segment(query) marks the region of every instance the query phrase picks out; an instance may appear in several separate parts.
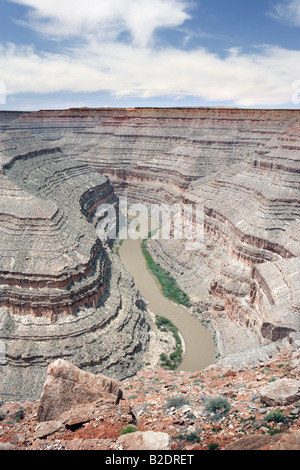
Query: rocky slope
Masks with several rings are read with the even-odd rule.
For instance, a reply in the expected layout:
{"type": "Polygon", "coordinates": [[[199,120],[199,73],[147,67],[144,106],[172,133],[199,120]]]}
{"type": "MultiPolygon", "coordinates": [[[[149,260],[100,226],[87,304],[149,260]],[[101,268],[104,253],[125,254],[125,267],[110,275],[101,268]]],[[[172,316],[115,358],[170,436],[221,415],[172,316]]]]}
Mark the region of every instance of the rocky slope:
{"type": "Polygon", "coordinates": [[[40,400],[35,402],[4,403],[0,410],[0,450],[108,450],[112,451],[149,450],[185,450],[191,452],[201,450],[300,450],[300,426],[299,335],[292,334],[286,341],[289,347],[281,350],[271,358],[253,367],[249,366],[239,370],[233,370],[216,364],[202,371],[192,372],[174,372],[157,369],[139,372],[135,377],[118,382],[81,371],[69,363],[59,360],[49,366],[47,377],[40,400]],[[123,434],[130,427],[133,433],[123,434]]]}

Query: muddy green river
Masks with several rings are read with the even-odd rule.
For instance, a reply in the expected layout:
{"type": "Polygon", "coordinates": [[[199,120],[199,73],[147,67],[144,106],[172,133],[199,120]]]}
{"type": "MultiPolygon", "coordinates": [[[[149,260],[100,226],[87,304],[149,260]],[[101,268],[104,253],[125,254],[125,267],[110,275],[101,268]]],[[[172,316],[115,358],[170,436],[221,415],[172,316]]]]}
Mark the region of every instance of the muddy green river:
{"type": "Polygon", "coordinates": [[[134,240],[130,238],[124,240],[119,252],[121,260],[134,279],[136,286],[148,303],[147,307],[153,313],[171,320],[178,329],[184,340],[185,354],[182,362],[178,369],[184,371],[201,370],[213,363],[214,355],[214,346],[211,333],[197,320],[193,317],[185,307],[175,304],[164,296],[162,294],[157,281],[147,267],[145,259],[142,252],[141,240],[134,240]]]}

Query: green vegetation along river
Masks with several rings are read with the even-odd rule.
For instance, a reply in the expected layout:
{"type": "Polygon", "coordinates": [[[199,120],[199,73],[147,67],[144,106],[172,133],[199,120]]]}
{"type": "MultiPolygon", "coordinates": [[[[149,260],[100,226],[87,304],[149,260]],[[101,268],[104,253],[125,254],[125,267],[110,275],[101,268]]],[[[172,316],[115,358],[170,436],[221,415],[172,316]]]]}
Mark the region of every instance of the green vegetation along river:
{"type": "Polygon", "coordinates": [[[185,346],[185,352],[183,360],[178,369],[184,371],[201,370],[213,363],[214,359],[214,346],[211,333],[195,318],[189,313],[188,309],[171,301],[162,294],[159,284],[147,267],[146,261],[142,249],[142,244],[140,239],[134,240],[130,238],[124,240],[119,249],[119,254],[123,263],[134,279],[136,286],[148,303],[147,307],[152,313],[169,319],[178,329],[184,340],[185,346]]]}

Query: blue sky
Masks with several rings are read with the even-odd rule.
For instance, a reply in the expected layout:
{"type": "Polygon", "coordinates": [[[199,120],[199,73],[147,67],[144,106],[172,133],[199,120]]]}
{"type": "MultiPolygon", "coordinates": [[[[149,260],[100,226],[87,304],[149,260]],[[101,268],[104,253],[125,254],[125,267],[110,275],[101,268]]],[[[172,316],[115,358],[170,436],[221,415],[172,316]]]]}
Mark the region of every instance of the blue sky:
{"type": "Polygon", "coordinates": [[[231,106],[258,108],[300,108],[300,0],[62,0],[0,0],[0,109],[53,109],[86,106],[90,107],[113,106],[129,107],[142,106],[231,106]]]}

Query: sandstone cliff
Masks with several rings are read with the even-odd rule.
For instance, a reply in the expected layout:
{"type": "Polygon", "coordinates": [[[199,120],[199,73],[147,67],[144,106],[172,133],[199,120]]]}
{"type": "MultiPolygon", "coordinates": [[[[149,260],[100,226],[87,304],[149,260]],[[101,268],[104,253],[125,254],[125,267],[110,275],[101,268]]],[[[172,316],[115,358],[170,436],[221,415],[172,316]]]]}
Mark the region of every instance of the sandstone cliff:
{"type": "Polygon", "coordinates": [[[0,272],[1,341],[6,345],[6,364],[1,366],[1,398],[36,398],[40,393],[46,365],[56,358],[72,358],[75,364],[96,371],[104,371],[119,379],[133,375],[143,365],[143,355],[149,340],[149,325],[138,293],[132,284],[132,280],[108,245],[104,246],[98,238],[95,229],[96,220],[95,212],[99,204],[106,202],[117,205],[117,200],[112,186],[107,178],[96,173],[92,168],[65,155],[57,145],[46,144],[26,131],[3,133],[1,140],[2,174],[0,178],[0,217],[1,221],[0,272]]]}
{"type": "MultiPolygon", "coordinates": [[[[72,296],[67,297],[72,311],[72,302],[80,302],[81,294],[90,292],[93,300],[93,282],[103,284],[105,263],[102,250],[90,252],[95,242],[85,218],[78,220],[73,208],[62,218],[60,184],[80,179],[81,190],[68,189],[64,199],[67,208],[71,198],[87,197],[87,207],[95,207],[89,187],[102,187],[106,197],[110,197],[110,183],[117,195],[126,194],[131,202],[160,203],[198,203],[204,206],[205,216],[204,220],[205,236],[203,249],[186,253],[180,240],[151,241],[149,248],[153,257],[173,275],[192,300],[192,313],[214,330],[222,364],[235,367],[252,363],[276,353],[278,347],[291,332],[299,331],[300,290],[299,193],[300,120],[298,110],[247,110],[214,108],[168,109],[108,109],[104,108],[38,112],[9,117],[1,123],[3,152],[10,158],[5,163],[3,182],[5,196],[18,192],[22,199],[29,192],[26,218],[35,220],[36,198],[43,198],[42,216],[28,231],[42,234],[35,225],[41,225],[52,237],[43,237],[46,253],[53,252],[54,265],[47,263],[47,287],[40,284],[42,271],[34,272],[30,294],[35,303],[30,312],[36,316],[41,308],[46,313],[39,322],[46,321],[47,314],[40,285],[53,298],[54,312],[59,311],[60,297],[56,291],[58,279],[54,275],[58,258],[60,270],[69,265],[70,272],[80,264],[81,273],[89,273],[80,278],[80,272],[61,276],[60,282],[71,285],[72,296]],[[60,165],[49,175],[34,172],[27,155],[35,152],[34,146],[42,151],[37,157],[45,170],[54,155],[60,165]],[[89,260],[99,263],[102,278],[95,279],[89,260]],[[14,158],[20,153],[13,150],[20,138],[26,160],[14,158]],[[57,226],[62,227],[63,239],[56,243],[55,233],[57,226]],[[40,141],[25,143],[24,131],[40,141]],[[61,256],[65,248],[68,256],[65,265],[61,256]],[[84,236],[80,242],[79,234],[84,224],[84,236]],[[67,247],[74,246],[71,256],[67,247]]],[[[3,289],[6,306],[11,298],[11,311],[26,306],[26,294],[21,298],[9,282],[17,276],[19,289],[24,275],[32,270],[32,257],[16,269],[9,265],[13,256],[7,256],[3,270],[6,284],[3,289]]],[[[10,319],[22,318],[18,328],[30,330],[28,318],[8,314],[5,331],[9,331],[10,319]]],[[[60,321],[70,329],[69,318],[62,315],[49,328],[61,330],[60,321]]],[[[41,239],[33,238],[32,252],[40,253],[41,239]]],[[[15,215],[4,217],[13,227],[15,215]]],[[[11,340],[21,340],[17,329],[11,340]]],[[[147,342],[144,338],[139,344],[142,349],[147,342]]],[[[65,356],[59,346],[57,356],[65,356]]],[[[128,345],[132,340],[132,333],[128,333],[128,345]]],[[[139,312],[135,321],[143,318],[139,312]]],[[[37,263],[40,270],[45,263],[37,263]]],[[[113,302],[111,294],[106,302],[113,302]]],[[[39,357],[34,352],[29,357],[39,357]]],[[[75,352],[71,347],[70,356],[75,352]]]]}

